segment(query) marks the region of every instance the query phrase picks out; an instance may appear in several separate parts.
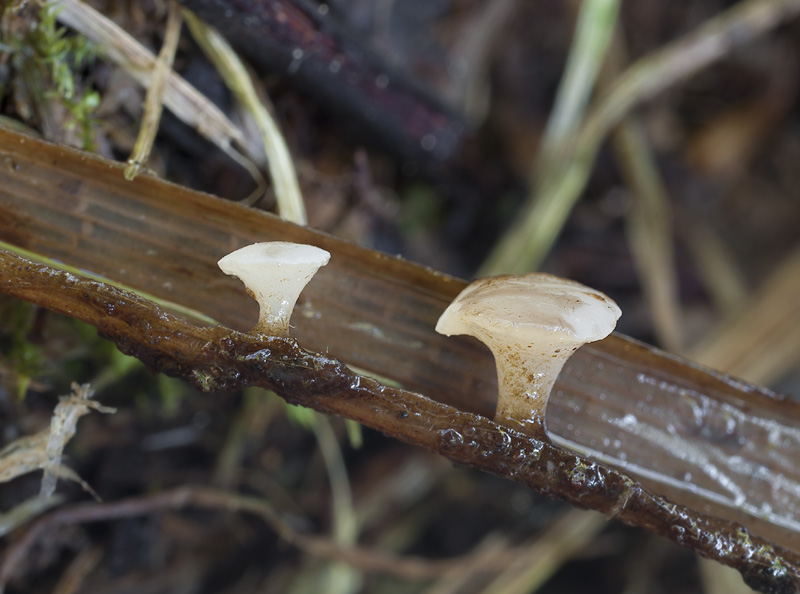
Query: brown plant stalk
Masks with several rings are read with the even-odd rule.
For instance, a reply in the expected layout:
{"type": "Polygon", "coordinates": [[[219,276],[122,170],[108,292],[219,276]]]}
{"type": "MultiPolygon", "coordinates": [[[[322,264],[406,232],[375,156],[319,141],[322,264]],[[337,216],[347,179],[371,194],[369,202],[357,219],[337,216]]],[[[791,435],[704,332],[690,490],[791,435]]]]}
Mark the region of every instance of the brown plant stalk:
{"type": "Polygon", "coordinates": [[[196,326],[169,314],[150,302],[132,293],[46,266],[0,249],[0,291],[94,325],[101,335],[113,341],[123,353],[136,356],[154,371],[178,377],[204,391],[228,391],[256,385],[275,391],[289,402],[349,418],[398,439],[436,452],[462,465],[471,466],[526,485],[546,495],[565,500],[576,506],[598,510],[627,524],[642,527],[663,536],[702,555],[738,569],[750,586],[769,592],[792,592],[800,588],[800,556],[754,535],[739,524],[707,516],[655,494],[622,473],[550,443],[537,440],[483,417],[442,404],[416,393],[386,386],[354,373],[341,362],[327,356],[302,349],[294,339],[248,335],[219,326],[209,328],[196,326]]]}

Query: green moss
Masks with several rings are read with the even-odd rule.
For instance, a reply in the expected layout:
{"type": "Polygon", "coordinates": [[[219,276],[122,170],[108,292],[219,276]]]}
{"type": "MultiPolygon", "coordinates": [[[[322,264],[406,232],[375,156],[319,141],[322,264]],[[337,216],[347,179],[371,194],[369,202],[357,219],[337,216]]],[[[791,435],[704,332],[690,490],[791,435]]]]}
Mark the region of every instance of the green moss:
{"type": "Polygon", "coordinates": [[[436,227],[440,224],[443,218],[441,203],[433,187],[422,184],[415,184],[405,191],[403,197],[403,206],[400,217],[400,226],[406,234],[414,235],[436,227]]]}
{"type": "Polygon", "coordinates": [[[204,392],[209,392],[215,389],[217,381],[213,374],[211,373],[200,370],[192,370],[192,382],[204,392]]]}
{"type": "MultiPolygon", "coordinates": [[[[69,115],[69,120],[60,123],[67,129],[77,128],[84,149],[93,149],[95,120],[92,115],[100,102],[100,96],[97,91],[87,88],[80,80],[80,71],[90,65],[96,55],[96,47],[83,36],[70,34],[67,29],[58,25],[57,18],[59,10],[50,3],[45,3],[37,10],[16,10],[7,8],[3,15],[3,26],[2,51],[10,55],[15,77],[24,85],[28,97],[18,96],[17,103],[22,104],[27,100],[40,106],[50,101],[58,101],[69,115]]],[[[26,119],[34,118],[32,106],[22,106],[21,116],[26,119]]],[[[4,94],[9,88],[20,87],[17,85],[4,84],[0,92],[4,94]]]]}
{"type": "Polygon", "coordinates": [[[182,381],[159,373],[157,380],[162,409],[164,414],[167,418],[172,418],[177,415],[181,404],[185,397],[190,396],[190,392],[182,381]]]}
{"type": "Polygon", "coordinates": [[[21,399],[25,395],[32,379],[40,374],[45,358],[40,346],[29,341],[28,336],[32,329],[35,313],[35,307],[27,303],[10,299],[3,299],[0,303],[0,350],[3,354],[3,363],[10,369],[14,377],[16,393],[21,399]]]}

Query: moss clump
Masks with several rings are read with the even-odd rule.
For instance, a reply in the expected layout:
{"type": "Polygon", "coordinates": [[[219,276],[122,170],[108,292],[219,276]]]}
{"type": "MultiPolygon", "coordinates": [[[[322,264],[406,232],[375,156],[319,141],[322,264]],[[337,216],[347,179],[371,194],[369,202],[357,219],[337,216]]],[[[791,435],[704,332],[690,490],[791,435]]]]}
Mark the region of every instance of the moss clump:
{"type": "Polygon", "coordinates": [[[20,398],[24,396],[33,378],[40,374],[45,358],[39,345],[28,340],[28,335],[32,332],[36,312],[34,306],[24,302],[3,298],[0,303],[0,350],[3,354],[0,364],[0,375],[7,387],[17,394],[20,398]]]}
{"type": "Polygon", "coordinates": [[[2,50],[11,66],[0,86],[0,98],[4,99],[13,91],[14,105],[21,119],[37,127],[49,137],[48,128],[60,128],[64,131],[74,131],[75,142],[85,149],[93,150],[95,121],[92,115],[100,102],[100,93],[84,84],[80,72],[92,63],[96,54],[96,47],[83,36],[70,34],[67,29],[58,25],[57,18],[59,10],[50,3],[24,6],[11,1],[2,13],[2,50]]]}

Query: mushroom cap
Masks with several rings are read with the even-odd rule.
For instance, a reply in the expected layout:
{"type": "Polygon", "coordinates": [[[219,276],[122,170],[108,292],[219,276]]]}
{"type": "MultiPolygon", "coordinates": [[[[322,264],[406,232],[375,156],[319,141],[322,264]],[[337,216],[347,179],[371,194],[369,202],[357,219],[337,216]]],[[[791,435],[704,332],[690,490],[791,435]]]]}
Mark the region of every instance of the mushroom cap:
{"type": "Polygon", "coordinates": [[[506,275],[479,279],[463,290],[441,316],[436,326],[436,331],[445,335],[464,334],[475,336],[491,347],[510,343],[529,344],[544,339],[554,343],[581,344],[602,339],[612,332],[622,312],[617,304],[603,293],[576,282],[544,273],[532,273],[519,276],[506,275]]]}
{"type": "Polygon", "coordinates": [[[218,265],[224,273],[238,277],[244,284],[249,294],[258,301],[260,307],[259,322],[255,329],[278,335],[287,331],[292,310],[302,290],[320,267],[328,263],[330,256],[329,252],[315,246],[285,242],[266,242],[248,245],[229,254],[218,261],[218,265]]]}
{"type": "Polygon", "coordinates": [[[248,245],[228,254],[218,261],[218,265],[225,274],[236,276],[244,281],[246,277],[250,277],[262,270],[264,266],[276,267],[287,266],[311,269],[315,272],[320,267],[327,264],[330,258],[330,253],[320,248],[310,245],[287,242],[264,242],[248,245]]]}

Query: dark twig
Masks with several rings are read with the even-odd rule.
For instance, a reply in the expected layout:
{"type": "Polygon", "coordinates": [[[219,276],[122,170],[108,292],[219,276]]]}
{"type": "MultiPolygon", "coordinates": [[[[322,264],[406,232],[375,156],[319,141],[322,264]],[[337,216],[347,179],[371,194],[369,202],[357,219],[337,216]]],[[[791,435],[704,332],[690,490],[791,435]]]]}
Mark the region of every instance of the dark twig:
{"type": "Polygon", "coordinates": [[[464,120],[414,83],[408,77],[392,68],[348,30],[325,8],[319,9],[311,3],[288,0],[235,1],[225,0],[182,0],[183,4],[216,28],[259,69],[285,74],[295,84],[313,95],[318,104],[359,123],[361,128],[385,146],[404,156],[446,161],[460,150],[466,131],[464,120]]]}
{"type": "Polygon", "coordinates": [[[336,359],[303,350],[294,339],[245,334],[222,327],[204,328],[182,321],[134,294],[21,258],[7,251],[0,251],[0,291],[76,318],[95,326],[102,335],[115,342],[122,352],[135,356],[156,371],[179,377],[205,391],[232,390],[256,385],[276,391],[289,402],[351,419],[403,441],[434,451],[460,464],[471,466],[521,483],[551,497],[564,499],[579,507],[595,509],[628,524],[643,527],[707,557],[739,569],[750,586],[770,592],[791,592],[800,588],[800,556],[749,533],[745,526],[707,516],[654,494],[624,474],[555,445],[532,438],[476,414],[464,412],[412,392],[388,387],[356,374],[336,359]]]}

